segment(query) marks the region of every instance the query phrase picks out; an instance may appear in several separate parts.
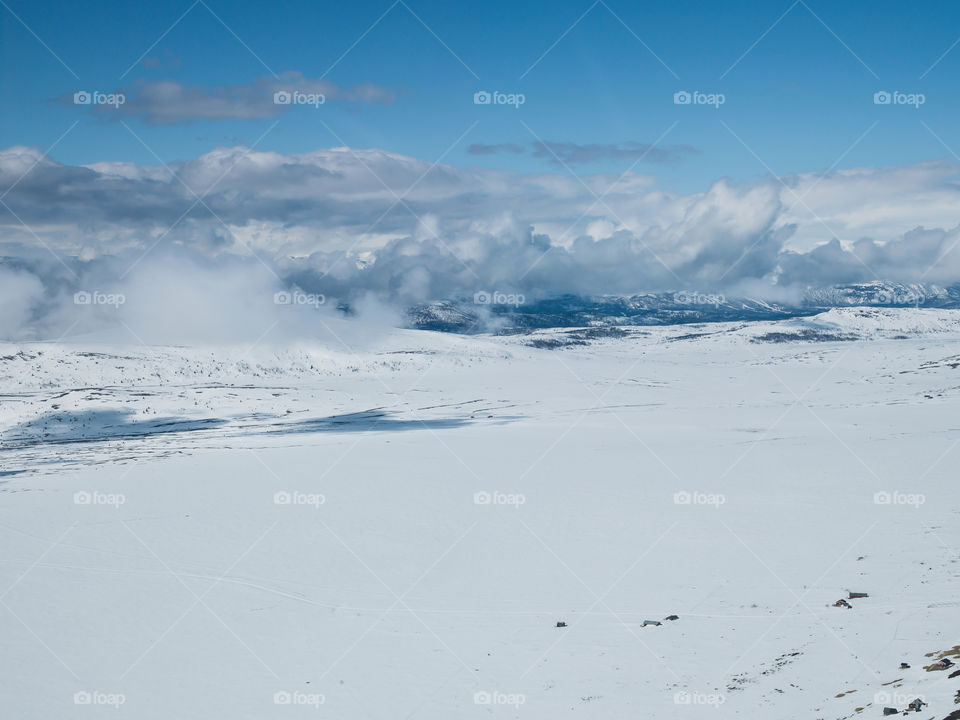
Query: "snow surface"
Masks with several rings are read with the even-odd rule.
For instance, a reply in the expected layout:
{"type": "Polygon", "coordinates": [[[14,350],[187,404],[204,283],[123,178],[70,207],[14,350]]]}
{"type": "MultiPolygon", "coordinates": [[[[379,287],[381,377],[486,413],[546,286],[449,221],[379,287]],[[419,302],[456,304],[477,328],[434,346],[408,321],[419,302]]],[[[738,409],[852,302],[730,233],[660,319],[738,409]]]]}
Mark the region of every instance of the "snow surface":
{"type": "Polygon", "coordinates": [[[960,392],[960,311],[850,308],[787,321],[627,329],[621,338],[558,330],[519,335],[469,337],[400,330],[368,337],[346,321],[335,329],[343,344],[283,348],[158,348],[85,343],[0,345],[0,705],[3,717],[206,718],[817,718],[882,717],[882,706],[903,707],[917,695],[930,704],[916,718],[944,718],[954,711],[960,677],[923,668],[960,643],[960,530],[955,470],[960,392]],[[870,593],[848,610],[831,605],[850,590],[870,593]]]}

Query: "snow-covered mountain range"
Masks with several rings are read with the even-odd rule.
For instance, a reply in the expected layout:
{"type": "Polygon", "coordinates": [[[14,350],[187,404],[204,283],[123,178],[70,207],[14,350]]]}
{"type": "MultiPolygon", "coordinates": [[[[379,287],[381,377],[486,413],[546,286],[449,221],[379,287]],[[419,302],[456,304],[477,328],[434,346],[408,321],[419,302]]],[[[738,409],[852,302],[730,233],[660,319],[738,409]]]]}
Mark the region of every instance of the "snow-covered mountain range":
{"type": "Polygon", "coordinates": [[[704,322],[772,320],[813,315],[831,308],[854,307],[894,307],[960,308],[960,285],[945,287],[932,284],[911,284],[878,281],[867,283],[808,289],[794,302],[775,302],[687,289],[661,293],[647,293],[628,296],[585,297],[572,295],[534,299],[515,294],[479,292],[472,298],[431,303],[411,308],[408,314],[411,327],[442,331],[475,333],[502,330],[599,325],[663,325],[704,322]]]}

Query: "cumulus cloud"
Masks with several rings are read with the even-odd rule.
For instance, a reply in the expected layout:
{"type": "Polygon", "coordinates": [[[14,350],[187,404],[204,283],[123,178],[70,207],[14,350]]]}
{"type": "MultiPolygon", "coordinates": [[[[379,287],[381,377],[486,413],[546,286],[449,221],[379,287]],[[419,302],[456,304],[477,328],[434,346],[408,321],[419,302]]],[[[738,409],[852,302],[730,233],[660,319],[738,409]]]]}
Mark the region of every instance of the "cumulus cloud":
{"type": "Polygon", "coordinates": [[[960,281],[957,164],[946,161],[766,179],[743,186],[720,179],[704,192],[681,195],[662,191],[652,176],[638,173],[582,175],[454,168],[384,151],[334,148],[287,155],[239,147],[221,148],[166,168],[105,161],[85,166],[63,165],[29,147],[0,150],[0,288],[4,289],[0,334],[11,338],[29,327],[46,336],[120,319],[139,336],[152,329],[165,336],[179,330],[191,338],[212,327],[222,334],[260,332],[273,321],[325,317],[340,302],[403,306],[487,290],[524,293],[529,298],[560,293],[597,294],[691,289],[776,298],[802,287],[876,279],[947,284],[960,281]],[[79,290],[126,296],[122,307],[74,308],[73,294],[79,290]],[[323,306],[277,309],[272,293],[292,290],[325,300],[323,306]]]}
{"type": "MultiPolygon", "coordinates": [[[[288,71],[275,76],[265,76],[248,83],[222,86],[190,85],[170,80],[138,82],[131,86],[110,91],[122,94],[126,100],[121,104],[96,104],[82,105],[106,121],[135,117],[151,125],[165,125],[210,120],[237,120],[274,118],[300,105],[316,106],[330,102],[344,102],[358,104],[392,104],[397,94],[395,90],[370,83],[359,84],[351,88],[344,88],[326,79],[310,78],[297,71],[288,71]]],[[[58,101],[71,106],[76,105],[73,92],[60,97],[58,101]]]]}

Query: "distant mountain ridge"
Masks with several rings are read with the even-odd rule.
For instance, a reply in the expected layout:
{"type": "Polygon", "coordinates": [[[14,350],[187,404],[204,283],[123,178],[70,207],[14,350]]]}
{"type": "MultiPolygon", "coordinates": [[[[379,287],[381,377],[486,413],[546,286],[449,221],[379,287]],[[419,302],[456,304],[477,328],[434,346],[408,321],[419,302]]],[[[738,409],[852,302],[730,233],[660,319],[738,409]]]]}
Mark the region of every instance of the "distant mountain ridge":
{"type": "Polygon", "coordinates": [[[521,296],[479,293],[472,298],[440,301],[416,306],[408,310],[409,326],[413,328],[456,333],[514,332],[555,327],[613,326],[622,325],[665,325],[731,321],[775,320],[813,315],[833,308],[852,307],[912,307],[948,309],[960,309],[960,284],[944,287],[932,284],[909,284],[878,281],[808,289],[799,303],[791,305],[741,297],[728,297],[721,294],[684,291],[639,294],[628,296],[586,296],[566,295],[528,301],[521,296]]]}

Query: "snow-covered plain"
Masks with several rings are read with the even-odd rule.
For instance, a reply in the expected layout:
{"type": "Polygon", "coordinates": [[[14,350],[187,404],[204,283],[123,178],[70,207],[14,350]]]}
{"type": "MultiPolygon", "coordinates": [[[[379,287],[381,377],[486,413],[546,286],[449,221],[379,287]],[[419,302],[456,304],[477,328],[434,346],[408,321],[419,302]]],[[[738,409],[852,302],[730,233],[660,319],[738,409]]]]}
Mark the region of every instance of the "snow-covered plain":
{"type": "Polygon", "coordinates": [[[960,498],[955,487],[960,420],[960,310],[842,310],[790,321],[627,329],[619,338],[558,329],[526,335],[469,337],[399,330],[370,337],[347,321],[331,326],[337,342],[283,348],[163,348],[83,342],[0,346],[0,694],[3,717],[230,718],[818,718],[881,717],[883,706],[903,708],[918,695],[930,703],[917,718],[944,718],[954,712],[960,677],[923,669],[947,650],[960,656],[960,498]],[[850,609],[831,607],[849,591],[870,593],[850,609]]]}

